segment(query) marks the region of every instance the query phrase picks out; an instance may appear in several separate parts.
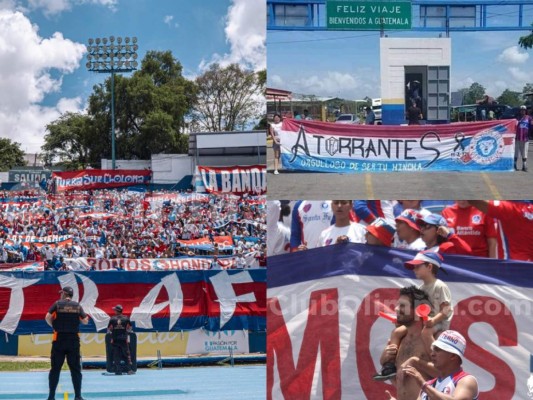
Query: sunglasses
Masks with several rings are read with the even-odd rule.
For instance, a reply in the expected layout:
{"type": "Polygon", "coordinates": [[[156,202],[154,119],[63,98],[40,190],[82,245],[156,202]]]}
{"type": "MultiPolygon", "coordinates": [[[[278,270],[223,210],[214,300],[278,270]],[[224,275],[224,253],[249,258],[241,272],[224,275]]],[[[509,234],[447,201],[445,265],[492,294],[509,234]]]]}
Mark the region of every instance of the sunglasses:
{"type": "Polygon", "coordinates": [[[427,230],[433,227],[437,228],[437,226],[436,225],[428,224],[422,224],[424,225],[420,225],[420,229],[425,230],[427,230]]]}

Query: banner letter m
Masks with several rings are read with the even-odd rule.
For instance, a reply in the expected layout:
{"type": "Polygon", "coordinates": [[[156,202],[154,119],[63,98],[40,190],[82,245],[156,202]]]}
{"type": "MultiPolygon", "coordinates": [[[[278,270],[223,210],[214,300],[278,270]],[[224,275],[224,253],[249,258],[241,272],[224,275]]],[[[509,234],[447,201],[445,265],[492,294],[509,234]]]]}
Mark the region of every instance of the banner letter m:
{"type": "Polygon", "coordinates": [[[276,393],[273,397],[274,383],[279,380],[279,389],[284,399],[308,399],[313,397],[311,394],[317,362],[320,354],[320,371],[319,376],[321,380],[322,394],[324,399],[341,399],[341,380],[339,334],[338,293],[337,289],[326,289],[313,292],[310,297],[307,322],[304,331],[290,332],[290,325],[284,319],[278,298],[269,299],[267,309],[267,399],[280,398],[276,393]],[[291,336],[302,336],[302,342],[295,366],[291,336]]]}

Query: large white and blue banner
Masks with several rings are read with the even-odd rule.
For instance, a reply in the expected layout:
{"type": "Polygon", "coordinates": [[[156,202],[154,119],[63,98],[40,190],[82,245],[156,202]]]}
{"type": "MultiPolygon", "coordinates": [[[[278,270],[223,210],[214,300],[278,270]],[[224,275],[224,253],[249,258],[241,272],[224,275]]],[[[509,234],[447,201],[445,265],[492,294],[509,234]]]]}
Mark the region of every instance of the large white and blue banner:
{"type": "MultiPolygon", "coordinates": [[[[381,311],[392,313],[398,299],[400,287],[422,284],[402,264],[416,253],[382,247],[348,243],[270,257],[268,261],[267,308],[267,399],[387,399],[386,390],[394,394],[397,390],[388,382],[376,382],[371,377],[381,369],[379,358],[395,325],[377,315],[381,311]]],[[[529,357],[533,350],[533,263],[505,261],[462,256],[444,255],[444,267],[448,273],[438,276],[450,287],[454,312],[450,328],[461,332],[468,341],[462,368],[478,378],[481,399],[528,399],[529,357]]]]}
{"type": "Polygon", "coordinates": [[[515,120],[508,120],[440,125],[394,126],[360,125],[349,125],[302,120],[284,119],[280,134],[282,166],[287,170],[351,173],[419,171],[508,171],[513,169],[515,120]]]}

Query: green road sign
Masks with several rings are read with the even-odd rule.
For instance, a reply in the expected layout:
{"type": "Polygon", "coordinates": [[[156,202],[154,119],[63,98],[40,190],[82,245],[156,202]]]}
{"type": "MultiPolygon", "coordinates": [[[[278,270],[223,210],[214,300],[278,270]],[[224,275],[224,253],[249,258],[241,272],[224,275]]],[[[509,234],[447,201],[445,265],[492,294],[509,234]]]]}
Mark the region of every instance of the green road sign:
{"type": "Polygon", "coordinates": [[[411,2],[405,1],[355,1],[327,0],[326,9],[327,28],[333,30],[387,30],[410,29],[412,20],[411,13],[411,2]]]}

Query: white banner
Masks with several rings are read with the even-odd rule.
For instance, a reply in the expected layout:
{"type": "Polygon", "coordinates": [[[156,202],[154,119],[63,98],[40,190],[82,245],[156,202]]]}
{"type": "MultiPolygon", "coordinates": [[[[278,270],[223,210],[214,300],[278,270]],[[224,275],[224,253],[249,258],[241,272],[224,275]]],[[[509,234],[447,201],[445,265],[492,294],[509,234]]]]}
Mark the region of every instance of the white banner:
{"type": "Polygon", "coordinates": [[[237,256],[218,258],[215,265],[213,265],[213,257],[193,257],[170,259],[128,259],[124,258],[110,259],[86,258],[68,258],[64,260],[68,268],[75,271],[92,270],[112,270],[141,271],[190,270],[223,269],[228,269],[251,268],[259,266],[258,261],[255,257],[257,252],[245,253],[241,260],[237,256]]]}
{"type": "MultiPolygon", "coordinates": [[[[381,370],[379,359],[394,327],[390,322],[378,316],[379,311],[393,313],[402,287],[422,284],[402,264],[414,254],[373,246],[346,244],[271,257],[269,261],[268,301],[267,310],[268,325],[267,350],[268,369],[267,378],[267,399],[313,398],[358,399],[387,399],[386,390],[396,394],[396,388],[388,382],[373,381],[372,377],[381,370]]],[[[533,302],[532,271],[533,264],[445,255],[445,268],[449,274],[441,277],[451,289],[454,312],[450,328],[463,334],[468,341],[462,369],[478,378],[481,399],[527,399],[530,355],[533,350],[532,318],[533,302]]]]}
{"type": "Polygon", "coordinates": [[[189,332],[189,339],[187,345],[187,354],[196,354],[217,353],[228,354],[231,352],[235,354],[244,354],[249,353],[249,348],[248,331],[230,331],[210,332],[202,329],[189,332]]]}

